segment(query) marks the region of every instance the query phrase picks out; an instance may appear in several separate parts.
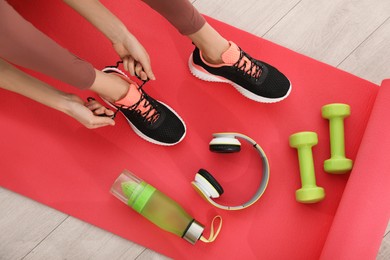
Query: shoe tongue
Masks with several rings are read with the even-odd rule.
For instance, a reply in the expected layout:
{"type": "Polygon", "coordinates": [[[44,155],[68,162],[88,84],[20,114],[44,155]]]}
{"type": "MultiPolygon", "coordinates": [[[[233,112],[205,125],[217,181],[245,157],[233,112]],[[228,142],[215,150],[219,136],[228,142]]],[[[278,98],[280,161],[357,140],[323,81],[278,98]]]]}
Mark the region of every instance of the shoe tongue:
{"type": "Polygon", "coordinates": [[[228,42],[230,43],[230,47],[222,54],[222,58],[223,62],[227,64],[232,65],[238,61],[240,57],[240,50],[238,46],[234,43],[232,42],[228,42]]]}
{"type": "Polygon", "coordinates": [[[130,107],[139,101],[141,97],[141,94],[136,85],[132,84],[130,84],[129,89],[125,97],[115,102],[115,104],[122,105],[127,106],[125,107],[130,107]]]}
{"type": "MultiPolygon", "coordinates": [[[[229,65],[233,65],[240,59],[241,51],[239,47],[233,42],[229,41],[230,45],[230,47],[222,54],[222,58],[223,62],[229,65]]],[[[243,56],[238,65],[241,69],[248,73],[257,77],[261,75],[262,71],[258,70],[256,66],[251,67],[252,63],[246,56],[243,56]],[[251,70],[250,72],[248,71],[251,70]]]]}

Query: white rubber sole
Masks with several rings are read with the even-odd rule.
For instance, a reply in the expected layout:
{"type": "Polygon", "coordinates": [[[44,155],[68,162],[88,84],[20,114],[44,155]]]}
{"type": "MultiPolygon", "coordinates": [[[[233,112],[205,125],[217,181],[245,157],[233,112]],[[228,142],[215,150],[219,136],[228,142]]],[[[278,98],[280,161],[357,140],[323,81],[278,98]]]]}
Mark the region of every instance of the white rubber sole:
{"type": "MultiPolygon", "coordinates": [[[[183,136],[177,142],[173,143],[166,143],[160,142],[149,137],[144,134],[134,125],[132,123],[121,111],[119,111],[125,118],[135,133],[145,140],[151,143],[163,146],[172,146],[177,144],[181,142],[184,138],[186,134],[187,130],[186,126],[183,120],[177,113],[177,112],[170,107],[166,104],[158,100],[155,101],[157,101],[165,106],[175,114],[183,124],[185,130],[183,136]]],[[[125,74],[120,70],[116,68],[106,68],[102,70],[103,72],[106,70],[113,70],[126,77],[128,76],[125,74]]],[[[101,97],[100,97],[105,103],[114,109],[117,110],[117,108],[108,101],[101,97]]]]}
{"type": "Polygon", "coordinates": [[[202,68],[198,66],[193,63],[193,56],[191,53],[188,63],[190,71],[194,76],[202,80],[210,82],[218,82],[227,83],[231,85],[238,91],[243,95],[248,98],[257,102],[268,103],[275,103],[283,100],[288,97],[291,92],[292,86],[290,81],[290,88],[286,95],[280,98],[267,98],[256,95],[237,84],[227,79],[211,74],[202,68]]]}

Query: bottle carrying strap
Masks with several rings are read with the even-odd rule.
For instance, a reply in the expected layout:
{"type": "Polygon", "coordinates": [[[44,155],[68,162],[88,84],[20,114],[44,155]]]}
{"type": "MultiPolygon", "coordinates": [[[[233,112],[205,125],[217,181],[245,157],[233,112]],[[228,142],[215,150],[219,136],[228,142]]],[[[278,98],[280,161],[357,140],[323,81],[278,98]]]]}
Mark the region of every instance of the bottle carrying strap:
{"type": "Polygon", "coordinates": [[[222,217],[219,215],[218,215],[213,218],[213,219],[210,226],[210,233],[209,238],[206,238],[202,236],[200,238],[201,241],[205,243],[209,243],[214,242],[217,237],[218,236],[220,231],[222,227],[222,217]],[[218,218],[220,220],[219,225],[215,233],[214,232],[214,226],[215,222],[218,218]]]}

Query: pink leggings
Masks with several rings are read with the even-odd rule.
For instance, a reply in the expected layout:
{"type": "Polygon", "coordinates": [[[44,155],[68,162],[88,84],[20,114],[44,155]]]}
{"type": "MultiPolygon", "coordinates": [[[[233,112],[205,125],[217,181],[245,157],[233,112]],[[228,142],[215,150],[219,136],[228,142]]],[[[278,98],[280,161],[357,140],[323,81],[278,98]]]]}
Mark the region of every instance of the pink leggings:
{"type": "Polygon", "coordinates": [[[188,0],[141,0],[144,2],[164,17],[183,35],[189,35],[194,33],[198,31],[206,22],[204,18],[193,6],[188,0]]]}
{"type": "MultiPolygon", "coordinates": [[[[0,58],[4,59],[12,63],[47,75],[69,84],[80,89],[86,89],[92,86],[96,76],[94,68],[91,64],[77,57],[51,39],[40,31],[27,21],[18,13],[4,0],[0,0],[0,58]]],[[[147,4],[158,12],[168,20],[182,35],[188,35],[196,32],[204,25],[205,21],[204,19],[188,0],[142,0],[147,4]]]]}

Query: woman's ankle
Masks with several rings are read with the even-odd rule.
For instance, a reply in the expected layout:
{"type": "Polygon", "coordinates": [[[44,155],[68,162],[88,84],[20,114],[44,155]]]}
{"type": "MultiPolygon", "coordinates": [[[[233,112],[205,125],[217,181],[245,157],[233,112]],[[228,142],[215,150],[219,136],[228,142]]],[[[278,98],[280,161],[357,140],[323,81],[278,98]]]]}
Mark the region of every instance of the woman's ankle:
{"type": "Polygon", "coordinates": [[[90,89],[100,95],[101,97],[110,102],[115,102],[125,97],[129,89],[129,83],[119,77],[99,71],[96,72],[96,78],[94,83],[90,89]]]}
{"type": "Polygon", "coordinates": [[[195,33],[188,36],[199,49],[202,53],[202,57],[208,62],[214,64],[218,64],[222,63],[222,55],[230,46],[229,41],[223,37],[212,27],[207,23],[199,30],[195,33]]]}

